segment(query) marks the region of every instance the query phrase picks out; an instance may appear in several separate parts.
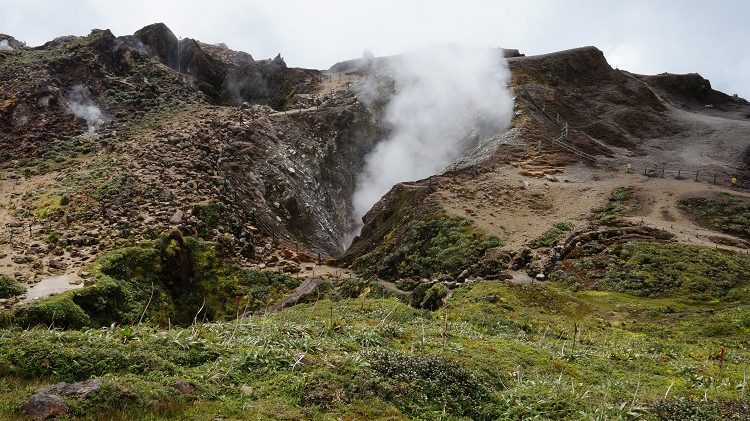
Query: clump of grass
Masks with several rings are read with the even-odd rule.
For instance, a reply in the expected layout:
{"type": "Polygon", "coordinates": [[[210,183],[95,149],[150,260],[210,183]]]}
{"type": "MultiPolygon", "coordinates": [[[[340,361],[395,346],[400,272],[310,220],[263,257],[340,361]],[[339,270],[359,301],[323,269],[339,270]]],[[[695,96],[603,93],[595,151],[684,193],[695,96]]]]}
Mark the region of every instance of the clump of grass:
{"type": "Polygon", "coordinates": [[[395,401],[396,405],[409,415],[420,416],[428,406],[435,412],[441,411],[455,417],[468,417],[472,419],[488,418],[487,403],[491,397],[488,386],[474,374],[454,361],[439,356],[425,355],[407,355],[385,351],[377,351],[368,355],[369,364],[379,376],[380,393],[390,396],[395,401]]]}
{"type": "Polygon", "coordinates": [[[554,226],[544,233],[538,238],[533,241],[530,245],[531,248],[551,247],[559,243],[559,241],[563,239],[564,235],[573,228],[573,224],[570,222],[557,222],[554,226]]]}
{"type": "Polygon", "coordinates": [[[596,210],[595,219],[601,223],[607,225],[611,224],[617,221],[622,214],[633,210],[637,207],[637,203],[635,200],[635,188],[631,186],[618,187],[610,196],[606,205],[596,210]]]}
{"type": "Polygon", "coordinates": [[[684,199],[679,202],[679,208],[687,214],[702,226],[729,234],[750,241],[750,199],[726,193],[720,193],[711,197],[699,197],[684,199]]]}

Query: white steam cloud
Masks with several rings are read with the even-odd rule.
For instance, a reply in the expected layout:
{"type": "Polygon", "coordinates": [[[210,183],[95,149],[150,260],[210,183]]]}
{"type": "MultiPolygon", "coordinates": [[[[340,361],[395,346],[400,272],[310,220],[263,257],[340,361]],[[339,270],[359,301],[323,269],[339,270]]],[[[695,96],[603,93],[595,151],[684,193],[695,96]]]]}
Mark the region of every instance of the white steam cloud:
{"type": "Polygon", "coordinates": [[[393,94],[386,102],[384,121],[390,129],[390,137],[378,143],[366,159],[365,166],[357,181],[356,190],[353,196],[353,218],[359,232],[362,217],[392,186],[400,182],[424,178],[442,171],[483,138],[497,134],[507,129],[512,118],[513,100],[507,86],[510,73],[501,50],[480,49],[452,45],[426,49],[403,55],[381,59],[374,65],[377,78],[368,77],[359,88],[360,100],[368,106],[378,100],[377,87],[381,90],[385,80],[392,84],[393,94]]]}
{"type": "Polygon", "coordinates": [[[88,89],[81,85],[74,85],[68,95],[66,106],[68,112],[76,116],[85,120],[87,124],[89,133],[94,133],[97,127],[104,122],[103,115],[99,107],[96,106],[90,97],[88,89]]]}
{"type": "Polygon", "coordinates": [[[0,40],[0,51],[12,51],[14,50],[9,44],[8,40],[4,39],[2,40],[0,40]]]}

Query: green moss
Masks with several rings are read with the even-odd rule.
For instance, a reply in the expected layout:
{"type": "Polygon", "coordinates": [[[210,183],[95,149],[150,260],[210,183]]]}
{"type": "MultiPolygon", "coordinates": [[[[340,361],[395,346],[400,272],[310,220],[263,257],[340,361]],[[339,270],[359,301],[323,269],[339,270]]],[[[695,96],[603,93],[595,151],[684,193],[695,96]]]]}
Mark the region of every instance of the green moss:
{"type": "Polygon", "coordinates": [[[745,302],[684,303],[674,299],[653,299],[605,291],[572,292],[563,285],[548,282],[523,285],[487,281],[458,288],[444,306],[433,313],[416,309],[392,299],[355,298],[302,304],[272,315],[165,330],[146,326],[132,327],[127,333],[119,326],[76,331],[34,330],[0,330],[0,419],[19,417],[19,403],[36,388],[56,382],[100,378],[108,385],[89,401],[69,402],[74,415],[88,419],[247,419],[513,419],[668,419],[668,414],[730,420],[748,410],[741,389],[744,366],[750,355],[745,347],[750,308],[745,302]],[[196,388],[191,396],[182,396],[169,385],[179,380],[196,388]],[[723,343],[727,349],[723,366],[714,357],[723,343]]]}
{"type": "Polygon", "coordinates": [[[648,297],[683,297],[695,300],[709,300],[726,297],[735,288],[745,284],[750,280],[750,259],[747,255],[723,250],[675,243],[667,243],[630,242],[623,244],[616,244],[601,251],[593,250],[594,254],[566,260],[561,269],[553,273],[552,278],[561,281],[648,297]]]}
{"type": "Polygon", "coordinates": [[[378,249],[355,260],[352,267],[360,273],[374,273],[385,279],[416,276],[421,277],[433,277],[441,273],[455,277],[482,257],[487,249],[500,246],[501,242],[495,237],[488,237],[475,231],[470,220],[440,216],[433,219],[412,221],[408,226],[404,234],[397,237],[387,239],[388,242],[378,249]]]}
{"type": "Polygon", "coordinates": [[[70,294],[65,294],[59,296],[51,297],[40,301],[31,306],[22,308],[16,315],[16,323],[21,326],[26,327],[32,327],[40,325],[71,329],[75,329],[88,326],[91,321],[87,313],[74,302],[70,294]]]}
{"type": "Polygon", "coordinates": [[[4,275],[0,275],[0,299],[14,297],[23,294],[26,290],[24,287],[14,280],[4,275]]]}
{"type": "Polygon", "coordinates": [[[698,197],[686,199],[679,202],[679,207],[698,223],[702,226],[736,236],[746,240],[750,240],[750,199],[745,197],[733,195],[726,193],[720,193],[711,197],[698,197]]]}
{"type": "Polygon", "coordinates": [[[17,319],[20,326],[51,325],[66,328],[78,328],[86,326],[105,326],[115,323],[133,324],[143,321],[163,326],[192,324],[195,320],[224,320],[236,318],[241,313],[263,310],[299,285],[299,280],[283,274],[240,269],[227,264],[219,259],[213,244],[171,235],[155,241],[110,252],[101,257],[92,269],[97,281],[94,285],[70,291],[55,297],[42,300],[19,310],[17,319]]]}

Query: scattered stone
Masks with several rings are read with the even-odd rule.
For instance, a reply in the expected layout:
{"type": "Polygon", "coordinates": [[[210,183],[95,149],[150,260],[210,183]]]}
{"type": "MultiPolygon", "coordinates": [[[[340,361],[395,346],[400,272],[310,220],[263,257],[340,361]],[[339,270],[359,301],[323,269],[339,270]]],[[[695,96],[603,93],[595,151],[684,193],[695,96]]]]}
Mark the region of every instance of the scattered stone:
{"type": "Polygon", "coordinates": [[[69,204],[71,200],[68,192],[64,192],[66,193],[63,193],[60,200],[60,204],[61,206],[65,206],[69,204]]]}
{"type": "Polygon", "coordinates": [[[182,223],[184,216],[184,212],[181,210],[177,210],[173,215],[170,220],[170,224],[173,225],[178,225],[182,223]]]}
{"type": "Polygon", "coordinates": [[[53,269],[64,269],[67,265],[60,261],[55,259],[51,259],[48,264],[49,267],[53,269]]]}
{"type": "Polygon", "coordinates": [[[243,385],[240,389],[241,394],[245,395],[249,395],[252,394],[253,390],[253,388],[247,385],[243,385]]]}
{"type": "Polygon", "coordinates": [[[27,264],[33,262],[34,259],[28,256],[13,256],[11,259],[14,263],[19,264],[27,264]]]}

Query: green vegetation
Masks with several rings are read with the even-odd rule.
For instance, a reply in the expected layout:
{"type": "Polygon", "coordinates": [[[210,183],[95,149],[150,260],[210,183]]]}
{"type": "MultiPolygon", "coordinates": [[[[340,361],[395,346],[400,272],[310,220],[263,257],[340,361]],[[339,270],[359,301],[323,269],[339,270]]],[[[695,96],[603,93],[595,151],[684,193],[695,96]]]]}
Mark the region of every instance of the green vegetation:
{"type": "Polygon", "coordinates": [[[620,215],[635,210],[638,206],[635,194],[635,188],[631,186],[617,188],[610,196],[606,205],[596,210],[595,219],[601,223],[606,225],[610,225],[617,221],[620,215]]]}
{"type": "Polygon", "coordinates": [[[433,219],[412,221],[408,226],[404,234],[394,238],[389,238],[383,246],[355,260],[352,266],[359,273],[373,273],[382,278],[389,279],[404,277],[423,277],[430,278],[442,273],[455,277],[480,259],[488,249],[502,245],[500,240],[492,236],[488,237],[476,231],[469,220],[440,216],[433,219]]]}
{"type": "Polygon", "coordinates": [[[22,294],[26,291],[24,287],[14,280],[9,277],[4,275],[0,275],[0,299],[13,297],[22,294]]]}
{"type": "Polygon", "coordinates": [[[34,216],[39,219],[46,219],[59,212],[61,208],[60,199],[60,195],[53,192],[38,192],[32,205],[34,209],[34,216]]]}
{"type": "Polygon", "coordinates": [[[92,138],[82,137],[73,137],[61,135],[60,138],[51,139],[47,150],[41,156],[35,157],[26,157],[18,160],[12,169],[21,169],[25,176],[29,176],[41,174],[62,169],[76,163],[80,162],[83,157],[91,154],[96,145],[92,138]]]}
{"type": "Polygon", "coordinates": [[[574,285],[621,292],[644,297],[681,297],[692,300],[704,301],[722,298],[731,298],[735,288],[745,285],[750,279],[750,257],[743,254],[722,250],[675,243],[628,242],[623,244],[615,244],[604,249],[594,248],[585,248],[573,258],[565,260],[561,268],[552,274],[552,278],[574,285]]]}
{"type": "Polygon", "coordinates": [[[277,301],[300,284],[299,280],[279,273],[244,270],[222,264],[213,245],[192,239],[183,239],[178,231],[153,242],[114,251],[99,259],[93,269],[97,280],[94,285],[74,290],[42,300],[32,306],[22,307],[15,311],[12,323],[24,327],[32,327],[38,325],[72,328],[109,325],[113,323],[136,324],[143,321],[162,326],[190,324],[197,320],[228,320],[248,311],[258,311],[277,301]]]}
{"type": "Polygon", "coordinates": [[[667,419],[691,415],[708,420],[730,419],[747,408],[743,375],[750,356],[747,339],[750,332],[750,306],[744,303],[687,303],[673,299],[651,299],[604,291],[572,291],[557,283],[518,285],[488,281],[459,288],[443,308],[433,312],[415,309],[394,299],[357,298],[298,305],[273,315],[257,316],[224,323],[199,323],[186,328],[157,329],[149,325],[65,331],[42,329],[0,331],[0,419],[20,418],[19,405],[33,389],[58,382],[100,378],[108,385],[91,400],[78,402],[74,414],[92,419],[377,419],[667,419]],[[184,396],[169,386],[179,380],[196,388],[191,396],[184,396]],[[715,358],[723,343],[727,350],[723,363],[715,358]]]}
{"type": "Polygon", "coordinates": [[[538,238],[533,241],[530,245],[531,248],[551,247],[558,244],[563,239],[565,234],[573,228],[573,224],[569,222],[558,222],[550,229],[544,233],[538,238]]]}
{"type": "Polygon", "coordinates": [[[712,197],[699,197],[691,198],[680,201],[679,207],[700,225],[712,229],[719,231],[750,241],[750,198],[723,193],[720,193],[712,197]]]}

